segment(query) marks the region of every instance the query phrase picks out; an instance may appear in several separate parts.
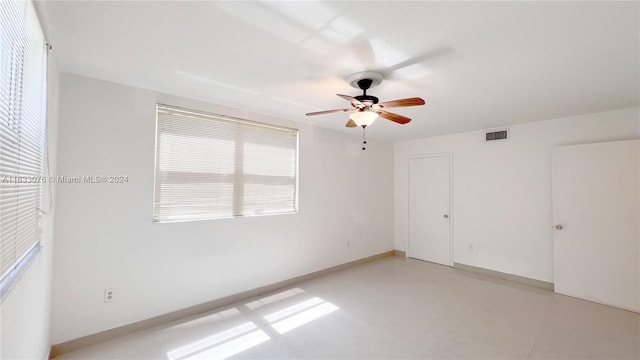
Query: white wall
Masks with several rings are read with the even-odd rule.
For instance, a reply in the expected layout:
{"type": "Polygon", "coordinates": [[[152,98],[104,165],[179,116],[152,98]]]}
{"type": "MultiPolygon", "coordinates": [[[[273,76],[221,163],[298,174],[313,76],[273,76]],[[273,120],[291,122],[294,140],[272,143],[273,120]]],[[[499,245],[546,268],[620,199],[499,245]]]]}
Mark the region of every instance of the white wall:
{"type": "Polygon", "coordinates": [[[64,73],[61,82],[59,166],[57,175],[127,175],[129,184],[58,184],[52,320],[52,343],[56,344],[173,311],[393,249],[393,148],[390,144],[372,140],[365,152],[360,150],[360,133],[352,135],[299,124],[260,115],[64,73]],[[155,124],[155,102],[164,103],[300,128],[300,210],[299,214],[165,224],[152,224],[155,124]],[[112,303],[103,303],[104,288],[116,288],[116,300],[112,303]]]}
{"type": "Polygon", "coordinates": [[[454,251],[454,261],[460,263],[549,282],[553,282],[551,179],[551,153],[554,146],[561,145],[636,138],[640,137],[640,108],[630,108],[606,112],[530,123],[510,127],[510,141],[488,143],[484,142],[484,131],[477,131],[395,143],[394,191],[395,195],[395,248],[401,250],[407,249],[408,233],[408,177],[408,157],[421,154],[453,153],[453,207],[452,212],[454,251]]]}
{"type": "MultiPolygon", "coordinates": [[[[50,193],[47,187],[43,193],[43,204],[47,214],[43,215],[41,242],[42,250],[0,306],[1,317],[0,324],[0,359],[48,359],[50,347],[50,336],[49,329],[51,309],[51,291],[53,248],[54,244],[53,237],[54,229],[56,186],[52,184],[50,193]],[[51,206],[47,205],[51,198],[51,206]]],[[[58,128],[58,111],[59,73],[54,59],[50,56],[48,74],[48,121],[47,132],[49,169],[45,168],[45,174],[54,173],[56,168],[58,128]]]]}

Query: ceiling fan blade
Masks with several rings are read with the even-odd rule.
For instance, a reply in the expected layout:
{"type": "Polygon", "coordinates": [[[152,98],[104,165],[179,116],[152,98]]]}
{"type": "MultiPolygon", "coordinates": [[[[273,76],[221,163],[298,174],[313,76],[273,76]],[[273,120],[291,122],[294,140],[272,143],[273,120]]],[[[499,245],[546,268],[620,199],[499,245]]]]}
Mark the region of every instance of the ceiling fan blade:
{"type": "Polygon", "coordinates": [[[365,105],[355,98],[348,95],[338,94],[336,95],[348,101],[354,106],[358,108],[364,107],[365,105]]]}
{"type": "Polygon", "coordinates": [[[377,105],[384,108],[399,107],[416,106],[421,105],[425,105],[425,101],[421,98],[417,97],[412,97],[414,98],[409,98],[397,100],[383,102],[378,104],[377,105]]]}
{"type": "Polygon", "coordinates": [[[349,119],[345,126],[348,127],[357,127],[357,124],[351,119],[349,119]]]}
{"type": "Polygon", "coordinates": [[[376,111],[380,116],[384,118],[400,124],[405,124],[411,121],[411,119],[407,117],[393,113],[381,110],[377,110],[379,111],[376,111]]]}
{"type": "Polygon", "coordinates": [[[347,109],[338,109],[321,111],[308,113],[304,114],[307,116],[319,115],[332,113],[341,112],[345,112],[353,110],[349,108],[345,108],[347,109]]]}

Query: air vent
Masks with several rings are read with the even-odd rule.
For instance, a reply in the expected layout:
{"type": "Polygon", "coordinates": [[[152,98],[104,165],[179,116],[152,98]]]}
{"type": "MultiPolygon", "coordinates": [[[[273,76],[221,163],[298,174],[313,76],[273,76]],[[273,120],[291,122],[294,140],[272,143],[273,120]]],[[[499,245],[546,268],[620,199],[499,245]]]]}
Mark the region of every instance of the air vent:
{"type": "Polygon", "coordinates": [[[508,130],[501,130],[497,131],[485,132],[485,140],[488,141],[503,141],[508,140],[508,130]]]}

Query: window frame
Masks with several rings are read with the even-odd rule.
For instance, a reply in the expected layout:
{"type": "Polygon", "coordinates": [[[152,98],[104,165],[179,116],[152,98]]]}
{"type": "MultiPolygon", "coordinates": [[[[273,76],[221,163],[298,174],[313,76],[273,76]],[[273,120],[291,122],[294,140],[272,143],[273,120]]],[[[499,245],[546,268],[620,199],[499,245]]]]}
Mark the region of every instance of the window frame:
{"type": "Polygon", "coordinates": [[[154,189],[152,223],[171,223],[239,218],[248,217],[297,214],[299,210],[299,159],[300,155],[299,138],[299,129],[258,121],[246,119],[205,111],[160,103],[156,103],[156,118],[154,164],[154,189]],[[159,141],[161,133],[159,116],[162,111],[173,111],[189,115],[200,120],[210,120],[220,123],[229,123],[239,126],[243,125],[281,131],[291,134],[295,134],[295,140],[293,150],[295,151],[292,183],[293,189],[291,210],[265,213],[243,214],[241,209],[245,206],[244,189],[248,184],[267,184],[267,182],[251,181],[246,181],[247,178],[278,177],[273,175],[255,174],[244,174],[242,168],[246,160],[242,150],[236,151],[247,144],[261,144],[249,141],[239,141],[236,133],[233,142],[234,148],[234,169],[232,174],[206,173],[208,177],[216,178],[217,177],[231,179],[232,181],[217,180],[211,183],[232,184],[230,209],[229,215],[203,215],[199,216],[189,215],[185,218],[178,217],[171,219],[157,213],[159,197],[159,166],[160,146],[159,141]],[[237,161],[239,156],[242,161],[237,161]]]}
{"type": "Polygon", "coordinates": [[[0,51],[0,57],[5,57],[6,63],[0,60],[0,72],[10,66],[9,73],[0,74],[0,79],[6,84],[0,84],[0,88],[10,91],[19,89],[19,93],[8,93],[16,98],[5,103],[6,128],[2,129],[4,138],[2,145],[7,161],[14,153],[17,166],[12,168],[11,161],[7,162],[1,173],[2,196],[9,196],[2,202],[3,206],[1,221],[20,216],[23,220],[20,226],[16,220],[15,235],[10,227],[5,235],[4,246],[0,247],[0,252],[13,250],[13,256],[0,268],[0,303],[3,302],[40,253],[42,248],[42,233],[44,194],[48,180],[44,175],[48,168],[47,159],[48,114],[47,110],[48,88],[48,52],[49,46],[33,1],[25,1],[17,5],[21,16],[17,18],[6,16],[12,11],[5,7],[0,14],[8,36],[2,40],[4,51],[0,51]],[[7,140],[16,137],[11,134],[11,123],[20,126],[15,140],[7,140]],[[4,56],[14,57],[12,61],[4,56]],[[16,57],[20,59],[19,63],[15,62],[16,57]]]}

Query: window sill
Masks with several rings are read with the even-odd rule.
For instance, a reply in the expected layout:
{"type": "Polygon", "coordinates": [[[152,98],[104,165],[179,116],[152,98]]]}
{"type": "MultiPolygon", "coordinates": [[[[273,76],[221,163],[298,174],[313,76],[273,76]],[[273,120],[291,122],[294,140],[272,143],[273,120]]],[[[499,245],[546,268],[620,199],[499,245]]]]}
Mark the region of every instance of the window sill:
{"type": "Polygon", "coordinates": [[[17,284],[24,274],[26,273],[30,266],[41,252],[41,246],[37,243],[17,265],[5,278],[0,281],[0,304],[2,304],[11,291],[17,284]]]}

